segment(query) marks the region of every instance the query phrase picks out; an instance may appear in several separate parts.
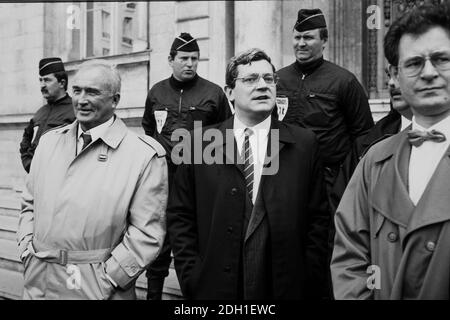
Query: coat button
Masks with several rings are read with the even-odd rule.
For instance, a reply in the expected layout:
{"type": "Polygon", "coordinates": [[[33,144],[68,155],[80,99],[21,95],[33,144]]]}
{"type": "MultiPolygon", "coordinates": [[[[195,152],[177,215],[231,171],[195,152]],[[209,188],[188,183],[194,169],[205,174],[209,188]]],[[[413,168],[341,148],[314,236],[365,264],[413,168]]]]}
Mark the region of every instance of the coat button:
{"type": "Polygon", "coordinates": [[[227,229],[227,232],[231,234],[233,231],[233,229],[230,225],[227,229]]]}
{"type": "Polygon", "coordinates": [[[237,192],[238,191],[237,188],[232,188],[230,192],[231,195],[235,195],[237,192]]]}
{"type": "Polygon", "coordinates": [[[398,237],[396,233],[392,232],[391,231],[388,235],[388,239],[390,242],[394,242],[397,241],[398,237]]]}
{"type": "Polygon", "coordinates": [[[226,266],[225,268],[224,266],[224,272],[230,273],[229,272],[231,271],[231,267],[230,266],[226,266]]]}
{"type": "Polygon", "coordinates": [[[426,244],[426,249],[431,252],[433,252],[434,251],[436,246],[435,242],[431,241],[428,241],[426,244]]]}

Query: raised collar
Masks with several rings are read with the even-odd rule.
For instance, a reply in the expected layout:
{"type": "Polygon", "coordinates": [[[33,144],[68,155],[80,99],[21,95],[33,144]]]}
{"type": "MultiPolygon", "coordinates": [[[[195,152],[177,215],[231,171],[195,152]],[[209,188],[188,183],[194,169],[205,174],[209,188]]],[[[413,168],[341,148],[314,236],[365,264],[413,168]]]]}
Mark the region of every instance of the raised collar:
{"type": "Polygon", "coordinates": [[[175,79],[173,75],[169,78],[169,82],[172,87],[177,90],[186,89],[193,87],[195,85],[199,78],[198,74],[194,74],[196,75],[190,80],[185,82],[177,81],[179,80],[175,79]]]}
{"type": "Polygon", "coordinates": [[[312,73],[317,69],[324,63],[324,59],[323,56],[318,59],[310,62],[300,64],[296,59],[296,61],[294,65],[296,70],[301,73],[304,74],[308,75],[312,73]]]}
{"type": "MultiPolygon", "coordinates": [[[[115,119],[111,126],[109,126],[106,130],[102,132],[98,139],[100,139],[111,148],[116,149],[126,135],[128,131],[127,127],[124,123],[119,117],[115,116],[115,119]]],[[[77,131],[79,123],[77,119],[75,122],[68,126],[67,134],[71,134],[75,140],[77,137],[77,131]]]]}
{"type": "MultiPolygon", "coordinates": [[[[51,102],[47,100],[47,104],[51,106],[55,106],[64,103],[62,102],[67,102],[64,100],[71,99],[71,98],[66,92],[65,96],[62,97],[52,102],[51,102]]],[[[67,101],[68,103],[72,101],[67,101]]]]}

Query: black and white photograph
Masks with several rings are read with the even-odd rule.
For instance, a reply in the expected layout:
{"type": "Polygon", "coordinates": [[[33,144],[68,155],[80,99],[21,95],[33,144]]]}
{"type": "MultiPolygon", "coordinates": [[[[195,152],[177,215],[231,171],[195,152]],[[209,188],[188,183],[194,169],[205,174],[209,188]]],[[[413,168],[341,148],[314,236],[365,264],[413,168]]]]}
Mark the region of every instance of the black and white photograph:
{"type": "Polygon", "coordinates": [[[268,320],[284,318],[283,301],[314,301],[325,306],[335,300],[450,300],[450,0],[232,0],[228,1],[0,2],[0,300],[149,300],[163,306],[170,319],[266,316],[268,320]]]}

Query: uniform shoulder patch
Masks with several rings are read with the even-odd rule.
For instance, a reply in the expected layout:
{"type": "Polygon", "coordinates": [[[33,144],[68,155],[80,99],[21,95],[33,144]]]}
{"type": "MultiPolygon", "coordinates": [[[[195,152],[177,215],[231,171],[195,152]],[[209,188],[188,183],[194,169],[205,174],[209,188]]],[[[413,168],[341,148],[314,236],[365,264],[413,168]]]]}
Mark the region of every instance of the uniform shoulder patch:
{"type": "Polygon", "coordinates": [[[153,138],[149,136],[143,135],[138,135],[139,139],[154,149],[158,157],[162,157],[166,155],[165,149],[162,146],[162,145],[153,138]]]}

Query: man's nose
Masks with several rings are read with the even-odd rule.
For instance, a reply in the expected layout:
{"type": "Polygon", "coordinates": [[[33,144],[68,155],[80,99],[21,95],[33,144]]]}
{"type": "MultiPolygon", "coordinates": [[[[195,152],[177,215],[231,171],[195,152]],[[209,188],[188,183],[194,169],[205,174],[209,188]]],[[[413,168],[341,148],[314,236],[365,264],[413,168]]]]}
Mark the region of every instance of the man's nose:
{"type": "Polygon", "coordinates": [[[264,77],[259,77],[259,80],[258,80],[256,85],[257,89],[266,89],[268,88],[268,84],[266,82],[263,78],[264,77]]]}
{"type": "Polygon", "coordinates": [[[186,63],[186,67],[187,66],[191,67],[193,64],[192,59],[187,59],[186,63]]]}
{"type": "Polygon", "coordinates": [[[424,66],[421,73],[421,78],[426,79],[432,79],[438,76],[439,74],[435,67],[430,60],[431,59],[426,59],[424,63],[424,66]]]}

